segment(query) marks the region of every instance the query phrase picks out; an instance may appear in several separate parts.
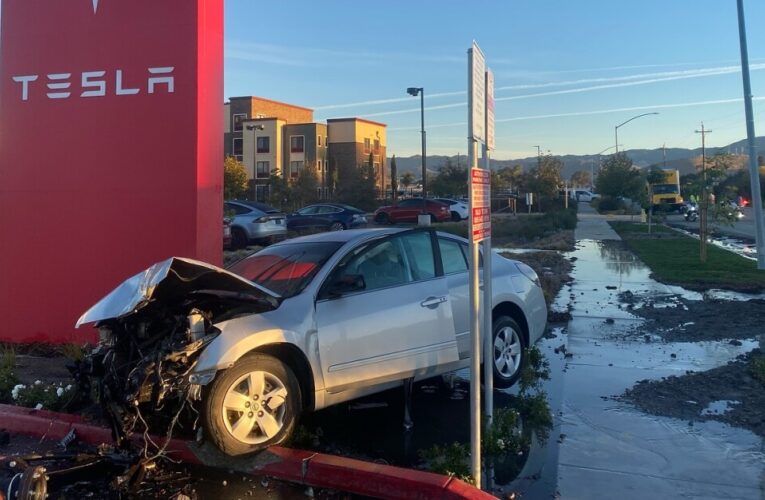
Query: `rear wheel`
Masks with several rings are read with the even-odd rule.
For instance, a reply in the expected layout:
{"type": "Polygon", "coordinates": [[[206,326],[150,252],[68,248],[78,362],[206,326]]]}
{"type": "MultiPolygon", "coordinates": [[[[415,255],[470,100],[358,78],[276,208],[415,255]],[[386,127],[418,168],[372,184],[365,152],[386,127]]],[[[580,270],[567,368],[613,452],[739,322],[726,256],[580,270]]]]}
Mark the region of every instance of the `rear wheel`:
{"type": "Polygon", "coordinates": [[[344,223],[340,222],[335,222],[330,225],[329,230],[332,231],[341,231],[345,229],[344,223]]]}
{"type": "Polygon", "coordinates": [[[251,354],[241,359],[232,367],[219,374],[212,383],[205,399],[203,416],[206,432],[211,441],[226,454],[234,456],[255,452],[284,441],[291,435],[301,410],[301,397],[299,384],[291,369],[277,358],[263,354],[251,354]]]}
{"type": "Polygon", "coordinates": [[[515,383],[520,375],[524,360],[526,347],[522,330],[515,320],[507,316],[500,316],[493,321],[493,362],[494,386],[502,388],[510,387],[515,383]]]}
{"type": "Polygon", "coordinates": [[[238,249],[243,248],[247,246],[248,240],[247,236],[244,230],[235,226],[231,231],[232,238],[231,245],[232,249],[238,249]]]}
{"type": "Polygon", "coordinates": [[[437,219],[435,215],[431,213],[430,215],[429,213],[430,218],[430,222],[431,224],[435,224],[437,221],[437,219]]]}

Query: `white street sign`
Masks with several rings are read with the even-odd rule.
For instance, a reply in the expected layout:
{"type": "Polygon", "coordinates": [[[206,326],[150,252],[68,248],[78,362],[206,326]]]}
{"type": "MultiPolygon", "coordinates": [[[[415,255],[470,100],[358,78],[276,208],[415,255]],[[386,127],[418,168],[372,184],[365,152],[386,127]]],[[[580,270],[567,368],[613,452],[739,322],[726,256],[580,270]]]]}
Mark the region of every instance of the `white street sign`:
{"type": "Polygon", "coordinates": [[[486,104],[485,97],[485,57],[475,41],[473,41],[472,47],[469,51],[469,90],[470,108],[472,129],[470,132],[472,138],[479,142],[483,142],[485,137],[485,108],[486,104]]]}
{"type": "Polygon", "coordinates": [[[486,146],[488,150],[494,150],[495,146],[495,137],[494,130],[495,126],[494,121],[494,80],[493,73],[490,69],[486,71],[486,146]]]}

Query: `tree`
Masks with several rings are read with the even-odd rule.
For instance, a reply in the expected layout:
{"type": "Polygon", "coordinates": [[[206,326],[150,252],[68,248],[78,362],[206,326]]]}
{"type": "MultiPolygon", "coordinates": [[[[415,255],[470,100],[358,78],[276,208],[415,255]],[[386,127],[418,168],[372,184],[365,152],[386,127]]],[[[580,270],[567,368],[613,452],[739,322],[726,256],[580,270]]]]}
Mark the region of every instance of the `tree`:
{"type": "Polygon", "coordinates": [[[377,197],[376,188],[377,177],[375,172],[372,153],[370,153],[368,160],[360,165],[356,166],[349,164],[342,164],[338,165],[337,186],[335,194],[335,198],[339,201],[364,209],[369,209],[373,208],[377,197]]]}
{"type": "Polygon", "coordinates": [[[653,187],[655,184],[659,184],[663,182],[665,178],[665,174],[663,170],[656,166],[652,166],[648,171],[646,175],[646,180],[649,189],[648,200],[648,207],[649,219],[648,234],[650,235],[652,231],[653,204],[653,187]]]}
{"type": "Polygon", "coordinates": [[[300,171],[298,177],[290,187],[290,195],[291,209],[294,210],[301,207],[315,202],[317,198],[318,180],[316,170],[312,162],[306,162],[300,171]]]}
{"type": "Polygon", "coordinates": [[[224,160],[224,199],[234,199],[242,197],[246,195],[249,187],[247,171],[244,165],[234,157],[230,156],[224,160]]]}
{"type": "Polygon", "coordinates": [[[446,162],[439,170],[438,175],[434,177],[432,181],[429,178],[428,182],[431,192],[438,196],[458,196],[467,194],[467,168],[457,166],[448,157],[446,162]]]}
{"type": "Polygon", "coordinates": [[[291,195],[291,190],[288,181],[283,176],[280,169],[276,168],[272,172],[269,179],[269,204],[286,211],[291,195]]]}
{"type": "Polygon", "coordinates": [[[644,199],[645,187],[645,182],[639,170],[633,167],[633,161],[624,153],[617,153],[609,157],[603,164],[599,174],[596,180],[596,186],[597,192],[603,196],[607,196],[617,198],[621,197],[639,201],[644,199]]]}
{"type": "Polygon", "coordinates": [[[589,171],[583,170],[578,170],[571,175],[570,181],[573,187],[587,187],[591,185],[591,175],[589,171]]]}
{"type": "Polygon", "coordinates": [[[397,199],[398,183],[397,172],[397,168],[395,155],[393,155],[390,166],[390,179],[392,196],[394,203],[397,199]]]}
{"type": "Polygon", "coordinates": [[[501,191],[508,192],[517,191],[521,183],[523,175],[523,169],[521,165],[505,166],[496,171],[492,171],[492,191],[496,193],[501,191]]]}
{"type": "Polygon", "coordinates": [[[541,198],[544,197],[550,198],[556,195],[560,185],[562,184],[561,175],[563,164],[560,159],[551,155],[540,156],[538,164],[522,177],[522,183],[526,191],[536,194],[537,204],[541,211],[541,198]]]}
{"type": "Polygon", "coordinates": [[[407,189],[414,183],[415,177],[414,179],[414,174],[411,172],[405,172],[401,177],[401,185],[406,189],[407,189]]]}

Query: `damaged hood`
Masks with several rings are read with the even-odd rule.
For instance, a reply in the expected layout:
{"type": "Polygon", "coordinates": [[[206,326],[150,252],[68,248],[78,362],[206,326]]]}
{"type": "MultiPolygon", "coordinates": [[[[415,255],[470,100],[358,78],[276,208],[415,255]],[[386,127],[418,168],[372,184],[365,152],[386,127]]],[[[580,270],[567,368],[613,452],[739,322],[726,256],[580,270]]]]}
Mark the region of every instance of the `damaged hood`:
{"type": "Polygon", "coordinates": [[[277,307],[281,296],[261,286],[223,269],[203,262],[185,258],[173,257],[156,264],[126,280],[84,313],[76,323],[76,327],[89,323],[126,316],[140,310],[153,300],[161,300],[167,298],[182,298],[194,292],[211,291],[248,295],[277,307]]]}

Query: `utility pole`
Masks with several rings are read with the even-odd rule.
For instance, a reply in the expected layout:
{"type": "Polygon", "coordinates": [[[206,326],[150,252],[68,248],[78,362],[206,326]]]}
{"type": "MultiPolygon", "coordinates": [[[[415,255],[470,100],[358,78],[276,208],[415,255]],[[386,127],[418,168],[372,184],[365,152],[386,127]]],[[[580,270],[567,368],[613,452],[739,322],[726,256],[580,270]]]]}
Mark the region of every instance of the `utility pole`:
{"type": "Polygon", "coordinates": [[[700,133],[702,138],[702,196],[700,208],[700,226],[699,230],[700,238],[700,259],[702,263],[706,263],[707,259],[707,221],[709,197],[707,191],[707,184],[705,162],[705,138],[706,134],[711,133],[711,130],[706,130],[702,121],[701,126],[701,130],[696,130],[695,133],[700,133]]]}
{"type": "Polygon", "coordinates": [[[738,0],[737,5],[742,73],[748,149],[752,202],[752,207],[754,212],[757,254],[757,266],[759,270],[765,270],[765,221],[763,221],[763,207],[760,186],[760,180],[755,141],[755,133],[749,67],[748,51],[746,37],[746,32],[744,15],[743,0],[738,0]]]}
{"type": "Polygon", "coordinates": [[[663,168],[666,169],[666,144],[664,143],[662,147],[663,157],[663,168]]]}

